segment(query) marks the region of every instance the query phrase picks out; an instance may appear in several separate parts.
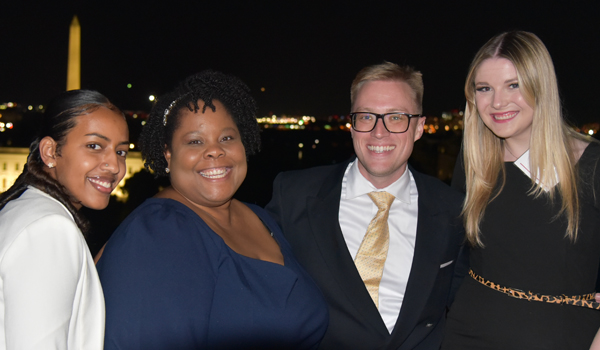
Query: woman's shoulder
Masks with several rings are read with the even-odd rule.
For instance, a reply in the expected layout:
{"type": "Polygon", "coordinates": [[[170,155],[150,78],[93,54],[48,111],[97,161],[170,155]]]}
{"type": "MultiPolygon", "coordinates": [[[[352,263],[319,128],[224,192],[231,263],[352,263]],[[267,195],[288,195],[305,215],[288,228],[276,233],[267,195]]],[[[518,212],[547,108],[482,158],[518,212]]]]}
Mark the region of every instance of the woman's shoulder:
{"type": "Polygon", "coordinates": [[[14,242],[25,240],[34,243],[42,242],[45,239],[69,241],[78,246],[85,240],[71,215],[63,205],[55,199],[41,191],[34,188],[29,188],[18,198],[9,202],[0,212],[0,244],[1,256],[12,246],[14,242]]]}
{"type": "Polygon", "coordinates": [[[590,142],[585,144],[585,148],[583,153],[589,156],[593,156],[597,157],[600,156],[600,141],[594,140],[590,142]]]}
{"type": "Polygon", "coordinates": [[[278,230],[279,229],[277,224],[275,221],[266,210],[259,206],[258,205],[245,202],[242,203],[247,206],[255,215],[259,217],[259,219],[273,231],[276,226],[278,230]]]}
{"type": "Polygon", "coordinates": [[[578,174],[582,193],[584,193],[584,198],[588,196],[595,205],[600,205],[599,197],[595,194],[600,190],[600,142],[591,141],[584,150],[577,164],[578,170],[578,174]]]}
{"type": "Polygon", "coordinates": [[[243,202],[245,205],[252,210],[252,211],[262,222],[269,230],[272,236],[276,238],[280,246],[285,245],[286,247],[289,245],[282,232],[281,229],[277,223],[266,210],[261,207],[257,205],[243,202]]]}
{"type": "Polygon", "coordinates": [[[187,220],[197,215],[187,207],[181,203],[175,200],[163,198],[149,198],[139,206],[125,219],[123,223],[130,222],[145,222],[151,224],[172,222],[183,219],[187,220]]]}
{"type": "Polygon", "coordinates": [[[185,235],[196,231],[204,226],[203,221],[193,211],[183,204],[175,200],[163,198],[150,198],[144,202],[130,214],[127,217],[118,227],[111,237],[111,240],[126,240],[130,239],[141,240],[150,237],[157,241],[167,240],[176,235],[185,235]]]}
{"type": "Polygon", "coordinates": [[[594,140],[594,141],[587,143],[580,141],[584,145],[580,147],[580,156],[578,161],[580,168],[585,169],[593,168],[594,169],[600,167],[600,142],[594,140]]]}
{"type": "Polygon", "coordinates": [[[72,219],[72,215],[68,211],[66,207],[57,200],[39,189],[32,187],[28,187],[19,198],[14,199],[7,204],[0,213],[11,218],[19,217],[19,219],[29,218],[29,221],[38,219],[50,215],[57,215],[66,217],[72,219]]]}
{"type": "Polygon", "coordinates": [[[260,217],[263,216],[268,216],[267,212],[261,207],[255,204],[250,203],[246,202],[241,202],[253,211],[256,215],[260,217]]]}
{"type": "Polygon", "coordinates": [[[186,206],[176,200],[161,198],[149,198],[128,216],[117,228],[108,241],[97,265],[102,277],[102,273],[106,273],[107,269],[122,269],[119,265],[124,262],[133,266],[140,264],[148,264],[150,260],[158,265],[165,261],[171,262],[193,256],[200,258],[207,254],[199,254],[198,251],[205,252],[209,251],[208,247],[214,248],[216,239],[211,238],[216,235],[204,234],[210,230],[199,216],[186,206]]]}
{"type": "Polygon", "coordinates": [[[184,214],[191,214],[189,209],[184,205],[176,200],[165,198],[159,198],[154,197],[147,199],[130,214],[130,216],[141,215],[147,215],[147,213],[160,212],[171,215],[178,214],[186,215],[184,214]]]}
{"type": "Polygon", "coordinates": [[[5,237],[11,233],[17,233],[23,230],[30,225],[41,222],[48,222],[48,230],[52,229],[54,226],[49,223],[54,222],[59,222],[66,225],[77,227],[72,216],[64,206],[58,201],[42,191],[35,188],[30,187],[18,198],[11,201],[0,211],[0,231],[5,237]]]}

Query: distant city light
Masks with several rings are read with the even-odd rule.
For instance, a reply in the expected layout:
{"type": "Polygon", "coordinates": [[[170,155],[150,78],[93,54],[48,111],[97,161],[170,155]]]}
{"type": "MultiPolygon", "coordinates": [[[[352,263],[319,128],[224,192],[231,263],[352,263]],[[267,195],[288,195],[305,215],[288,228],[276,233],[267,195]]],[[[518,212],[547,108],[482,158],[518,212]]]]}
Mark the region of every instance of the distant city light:
{"type": "Polygon", "coordinates": [[[33,106],[31,105],[29,105],[28,108],[28,110],[31,110],[29,111],[33,110],[33,106]]]}
{"type": "Polygon", "coordinates": [[[8,108],[7,107],[6,104],[0,104],[0,110],[4,110],[8,108]]]}
{"type": "Polygon", "coordinates": [[[6,122],[6,127],[10,129],[14,128],[13,127],[13,123],[9,123],[11,122],[7,123],[6,122]]]}
{"type": "Polygon", "coordinates": [[[260,92],[264,92],[267,90],[263,87],[262,86],[260,90],[262,91],[260,92]]]}
{"type": "Polygon", "coordinates": [[[314,143],[317,144],[319,144],[320,140],[319,142],[319,139],[315,139],[314,143]]]}
{"type": "Polygon", "coordinates": [[[594,134],[594,130],[590,129],[588,132],[589,135],[593,135],[594,134]]]}
{"type": "Polygon", "coordinates": [[[43,110],[44,106],[43,105],[39,105],[38,108],[39,110],[43,110]]]}
{"type": "Polygon", "coordinates": [[[141,125],[145,125],[146,123],[145,119],[144,121],[141,122],[141,125]]]}
{"type": "Polygon", "coordinates": [[[271,128],[284,129],[297,130],[301,130],[305,129],[308,124],[316,122],[316,118],[310,116],[294,117],[283,115],[280,118],[276,115],[272,115],[268,117],[256,118],[257,122],[265,129],[271,128]]]}
{"type": "Polygon", "coordinates": [[[132,84],[128,83],[127,86],[128,89],[131,89],[132,88],[132,84]]]}
{"type": "Polygon", "coordinates": [[[130,149],[134,149],[135,147],[136,146],[132,143],[130,143],[129,146],[130,149]]]}
{"type": "Polygon", "coordinates": [[[155,96],[154,95],[150,95],[149,97],[149,101],[151,101],[151,102],[155,101],[155,96]]]}
{"type": "Polygon", "coordinates": [[[135,119],[137,119],[138,116],[139,115],[134,113],[132,117],[135,119]]]}
{"type": "Polygon", "coordinates": [[[304,146],[304,144],[303,143],[299,143],[298,146],[299,148],[303,148],[304,146]]]}
{"type": "Polygon", "coordinates": [[[9,102],[6,104],[8,108],[11,108],[16,106],[16,104],[12,102],[9,102]]]}

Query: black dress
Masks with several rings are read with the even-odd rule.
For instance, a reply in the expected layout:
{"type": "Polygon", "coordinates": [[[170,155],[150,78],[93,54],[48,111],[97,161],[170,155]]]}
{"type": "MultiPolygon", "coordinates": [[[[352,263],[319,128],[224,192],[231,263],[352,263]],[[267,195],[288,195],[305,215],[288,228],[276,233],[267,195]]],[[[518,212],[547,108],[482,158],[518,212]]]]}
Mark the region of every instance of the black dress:
{"type": "MultiPolygon", "coordinates": [[[[600,145],[593,143],[588,146],[578,163],[581,214],[580,229],[576,243],[572,243],[565,235],[567,225],[564,216],[555,218],[560,208],[560,198],[551,203],[545,195],[536,199],[528,193],[532,181],[512,163],[505,163],[506,173],[506,183],[500,194],[487,207],[481,225],[483,248],[472,249],[470,257],[471,268],[477,274],[488,280],[503,286],[549,295],[580,295],[594,292],[600,257],[600,145]]],[[[483,285],[467,275],[459,290],[448,316],[443,349],[588,349],[600,325],[600,311],[576,306],[554,304],[516,299],[483,285]]],[[[458,179],[464,184],[464,168],[458,179]]]]}

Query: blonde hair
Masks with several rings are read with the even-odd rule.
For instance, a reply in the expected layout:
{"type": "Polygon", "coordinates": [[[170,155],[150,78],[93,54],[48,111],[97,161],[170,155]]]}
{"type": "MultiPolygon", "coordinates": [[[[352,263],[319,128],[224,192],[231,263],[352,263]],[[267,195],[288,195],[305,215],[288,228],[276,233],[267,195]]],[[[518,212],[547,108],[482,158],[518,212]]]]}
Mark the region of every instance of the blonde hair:
{"type": "Polygon", "coordinates": [[[520,91],[527,102],[534,110],[530,143],[531,185],[530,194],[536,198],[546,193],[542,187],[536,184],[535,178],[541,183],[554,184],[556,174],[560,182],[549,190],[547,194],[552,201],[559,193],[562,203],[561,208],[556,217],[564,214],[568,222],[566,236],[575,242],[579,225],[579,203],[575,165],[576,161],[571,143],[574,138],[585,139],[570,128],[563,119],[555,71],[550,55],[543,43],[535,34],[521,31],[501,33],[492,38],[479,50],[471,64],[465,84],[466,105],[463,150],[466,179],[466,197],[462,212],[468,241],[471,245],[483,247],[480,235],[480,224],[487,206],[493,199],[492,194],[500,174],[502,183],[495,196],[501,192],[505,181],[505,172],[503,159],[504,149],[504,141],[493,134],[485,125],[479,116],[475,100],[475,77],[478,69],[482,62],[491,58],[505,58],[512,62],[516,70],[520,91]]]}
{"type": "Polygon", "coordinates": [[[351,105],[353,105],[359,90],[365,82],[374,81],[397,81],[407,83],[415,93],[415,101],[418,109],[418,113],[422,113],[422,102],[424,90],[424,86],[421,72],[417,71],[413,68],[409,66],[400,66],[394,63],[385,61],[383,63],[366,67],[359,72],[353,81],[351,87],[351,105]]]}

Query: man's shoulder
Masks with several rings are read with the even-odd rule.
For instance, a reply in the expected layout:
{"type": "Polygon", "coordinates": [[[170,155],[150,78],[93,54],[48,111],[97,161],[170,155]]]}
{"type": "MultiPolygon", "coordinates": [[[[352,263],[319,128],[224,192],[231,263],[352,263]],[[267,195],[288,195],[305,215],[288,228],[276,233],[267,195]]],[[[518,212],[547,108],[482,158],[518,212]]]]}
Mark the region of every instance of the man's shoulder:
{"type": "Polygon", "coordinates": [[[279,173],[277,177],[279,181],[287,182],[288,181],[299,181],[297,180],[313,183],[322,181],[326,178],[339,172],[342,176],[349,162],[344,162],[331,165],[318,166],[306,169],[286,171],[279,173]]]}
{"type": "Polygon", "coordinates": [[[435,198],[440,198],[446,201],[458,202],[460,203],[464,200],[464,195],[437,178],[417,171],[412,168],[410,170],[416,182],[419,195],[426,194],[435,198]]]}

